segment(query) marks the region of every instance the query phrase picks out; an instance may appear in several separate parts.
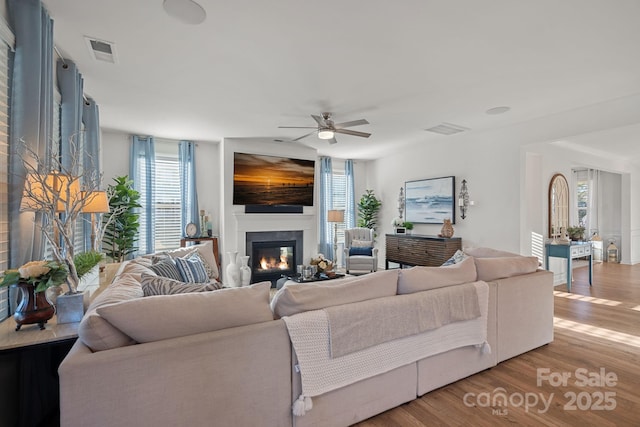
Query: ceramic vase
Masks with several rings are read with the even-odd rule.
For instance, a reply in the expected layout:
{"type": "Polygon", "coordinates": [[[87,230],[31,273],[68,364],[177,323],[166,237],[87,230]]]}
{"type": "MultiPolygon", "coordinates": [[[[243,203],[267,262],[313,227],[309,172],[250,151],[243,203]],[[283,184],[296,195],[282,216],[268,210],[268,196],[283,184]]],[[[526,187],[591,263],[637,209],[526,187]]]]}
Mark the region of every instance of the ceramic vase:
{"type": "Polygon", "coordinates": [[[35,292],[35,285],[25,282],[20,282],[17,284],[20,294],[20,301],[15,311],[14,316],[17,325],[16,330],[17,332],[23,324],[38,324],[41,330],[45,328],[44,324],[55,315],[55,309],[51,302],[48,300],[46,292],[35,292]]]}
{"type": "Polygon", "coordinates": [[[227,256],[229,260],[229,263],[226,268],[226,275],[225,284],[229,287],[241,287],[241,275],[240,266],[237,262],[237,252],[227,252],[227,256]]]}
{"type": "Polygon", "coordinates": [[[246,286],[250,285],[251,281],[251,267],[249,267],[248,262],[250,257],[248,256],[242,256],[240,257],[241,263],[241,268],[240,266],[241,276],[241,284],[242,286],[246,286]]]}
{"type": "Polygon", "coordinates": [[[454,234],[454,229],[452,225],[452,223],[450,219],[445,219],[443,220],[444,222],[441,231],[441,236],[447,238],[451,238],[454,234]]]}

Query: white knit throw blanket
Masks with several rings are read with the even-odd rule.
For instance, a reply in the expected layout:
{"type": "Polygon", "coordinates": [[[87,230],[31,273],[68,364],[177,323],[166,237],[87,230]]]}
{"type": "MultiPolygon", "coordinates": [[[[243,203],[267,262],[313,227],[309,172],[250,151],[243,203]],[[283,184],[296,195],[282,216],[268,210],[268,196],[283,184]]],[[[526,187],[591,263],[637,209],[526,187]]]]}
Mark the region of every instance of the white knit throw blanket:
{"type": "Polygon", "coordinates": [[[481,313],[480,318],[452,323],[431,331],[398,339],[332,359],[330,352],[329,318],[324,310],[317,310],[300,313],[289,317],[283,317],[289,332],[290,338],[298,359],[298,365],[301,377],[302,393],[293,406],[293,414],[300,417],[313,407],[311,398],[417,361],[427,357],[465,346],[474,345],[484,352],[491,352],[487,342],[488,285],[484,282],[475,282],[481,313]]]}

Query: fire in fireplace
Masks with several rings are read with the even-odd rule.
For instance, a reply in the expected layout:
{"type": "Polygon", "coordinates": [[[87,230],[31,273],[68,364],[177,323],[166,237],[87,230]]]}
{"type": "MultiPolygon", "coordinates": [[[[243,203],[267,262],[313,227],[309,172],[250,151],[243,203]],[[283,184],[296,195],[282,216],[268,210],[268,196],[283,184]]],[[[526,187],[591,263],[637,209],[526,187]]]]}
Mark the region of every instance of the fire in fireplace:
{"type": "Polygon", "coordinates": [[[295,272],[296,248],[296,240],[282,241],[253,242],[251,260],[252,258],[252,282],[257,282],[267,280],[274,281],[278,279],[283,275],[291,275],[295,272]]]}

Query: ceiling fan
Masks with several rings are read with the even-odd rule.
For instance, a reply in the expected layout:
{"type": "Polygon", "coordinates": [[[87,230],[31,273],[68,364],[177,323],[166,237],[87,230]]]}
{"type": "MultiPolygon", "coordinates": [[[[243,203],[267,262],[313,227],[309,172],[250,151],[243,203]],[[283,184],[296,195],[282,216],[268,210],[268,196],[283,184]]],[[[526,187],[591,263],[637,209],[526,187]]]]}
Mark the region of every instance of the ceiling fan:
{"type": "Polygon", "coordinates": [[[313,115],[310,116],[317,122],[317,126],[308,126],[304,127],[290,126],[279,126],[279,128],[306,129],[314,129],[314,131],[294,139],[293,141],[298,141],[317,132],[318,139],[328,140],[330,144],[334,144],[338,142],[335,138],[335,134],[343,134],[368,138],[372,134],[347,129],[345,128],[362,125],[369,124],[367,120],[363,119],[340,123],[334,123],[331,117],[331,113],[324,112],[321,116],[313,115]]]}

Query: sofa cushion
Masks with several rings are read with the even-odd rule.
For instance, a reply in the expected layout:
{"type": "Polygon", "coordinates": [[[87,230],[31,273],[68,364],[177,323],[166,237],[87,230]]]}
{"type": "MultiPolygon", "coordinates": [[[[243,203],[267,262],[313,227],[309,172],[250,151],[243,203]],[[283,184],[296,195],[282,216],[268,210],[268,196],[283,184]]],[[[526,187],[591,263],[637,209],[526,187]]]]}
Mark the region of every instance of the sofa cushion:
{"type": "Polygon", "coordinates": [[[184,294],[152,296],[99,307],[97,312],[117,328],[140,343],[156,341],[228,328],[269,321],[274,318],[269,306],[270,282],[263,282],[246,287],[223,289],[211,292],[188,293],[184,294]]]}
{"type": "Polygon", "coordinates": [[[178,269],[175,262],[169,257],[156,262],[149,267],[151,270],[159,276],[175,280],[180,281],[182,278],[178,269]]]}
{"type": "Polygon", "coordinates": [[[521,256],[518,254],[509,252],[490,248],[484,247],[477,248],[465,248],[464,251],[466,254],[472,256],[476,258],[491,258],[508,257],[512,257],[521,256]]]}
{"type": "Polygon", "coordinates": [[[271,302],[271,307],[276,317],[290,316],[294,314],[339,305],[363,301],[371,299],[395,295],[397,290],[398,270],[380,271],[355,278],[337,279],[317,283],[301,284],[287,284],[278,291],[271,302]]]}
{"type": "Polygon", "coordinates": [[[195,254],[184,258],[176,258],[174,261],[183,282],[200,283],[208,282],[209,278],[199,255],[195,254]]]}
{"type": "Polygon", "coordinates": [[[219,280],[219,275],[218,266],[213,251],[213,244],[210,240],[206,242],[165,252],[167,254],[174,258],[180,258],[192,252],[195,248],[203,260],[210,268],[211,272],[210,279],[219,280]]]}
{"type": "Polygon", "coordinates": [[[473,258],[469,257],[459,263],[447,266],[433,267],[416,266],[408,269],[404,269],[400,271],[398,282],[398,294],[408,294],[438,288],[472,282],[476,281],[476,268],[473,258]]]}
{"type": "Polygon", "coordinates": [[[78,330],[79,339],[88,347],[93,351],[101,351],[133,344],[136,342],[133,339],[112,325],[97,313],[97,309],[106,305],[118,303],[143,297],[143,291],[139,281],[132,274],[123,274],[109,286],[100,293],[90,305],[80,323],[78,330]]]}
{"type": "Polygon", "coordinates": [[[217,290],[221,288],[223,285],[217,282],[205,283],[187,283],[164,277],[142,274],[141,285],[145,296],[164,295],[170,295],[183,293],[198,292],[217,290]]]}
{"type": "Polygon", "coordinates": [[[133,260],[125,261],[122,266],[120,271],[120,275],[127,274],[133,276],[136,280],[140,281],[142,273],[151,274],[156,274],[151,268],[151,262],[149,259],[141,258],[137,258],[133,260]]]}
{"type": "Polygon", "coordinates": [[[537,257],[514,256],[516,257],[482,258],[475,258],[475,263],[478,275],[478,280],[488,281],[536,272],[539,263],[537,257]]]}

